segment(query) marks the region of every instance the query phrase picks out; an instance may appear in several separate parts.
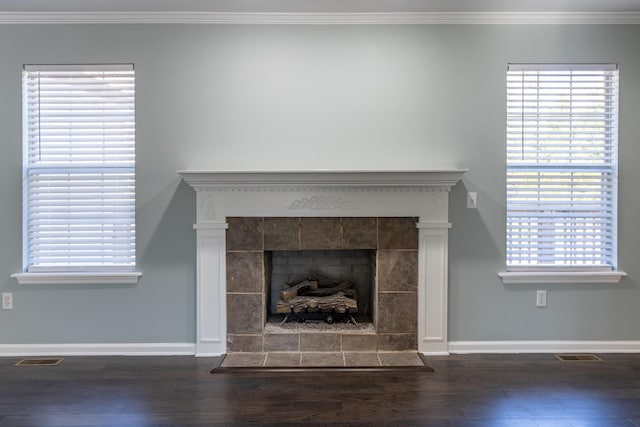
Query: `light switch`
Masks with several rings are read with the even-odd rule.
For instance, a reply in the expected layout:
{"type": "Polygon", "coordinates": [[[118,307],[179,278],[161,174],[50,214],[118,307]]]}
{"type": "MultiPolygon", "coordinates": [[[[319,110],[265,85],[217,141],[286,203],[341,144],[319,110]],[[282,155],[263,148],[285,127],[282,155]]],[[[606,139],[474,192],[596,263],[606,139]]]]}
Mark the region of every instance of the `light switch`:
{"type": "Polygon", "coordinates": [[[469,192],[467,196],[467,208],[472,209],[477,209],[477,193],[475,192],[469,192]]]}

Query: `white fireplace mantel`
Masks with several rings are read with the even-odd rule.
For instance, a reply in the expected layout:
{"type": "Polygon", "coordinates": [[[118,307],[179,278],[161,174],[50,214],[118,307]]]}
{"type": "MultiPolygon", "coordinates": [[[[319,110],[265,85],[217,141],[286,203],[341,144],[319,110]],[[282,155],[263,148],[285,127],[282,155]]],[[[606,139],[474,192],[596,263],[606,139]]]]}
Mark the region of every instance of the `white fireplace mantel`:
{"type": "Polygon", "coordinates": [[[333,186],[341,188],[400,188],[449,189],[458,182],[467,170],[393,171],[346,171],[314,170],[311,171],[178,171],[184,180],[196,189],[239,189],[246,188],[279,189],[285,187],[310,187],[333,186]]]}
{"type": "Polygon", "coordinates": [[[416,217],[419,231],[418,326],[418,350],[426,354],[447,354],[448,230],[451,226],[448,219],[448,195],[450,190],[462,177],[467,169],[443,169],[439,170],[383,171],[203,171],[187,170],[178,172],[187,183],[196,190],[197,218],[194,227],[197,231],[197,323],[196,352],[199,356],[226,354],[226,217],[270,217],[275,216],[308,217],[416,217]]]}

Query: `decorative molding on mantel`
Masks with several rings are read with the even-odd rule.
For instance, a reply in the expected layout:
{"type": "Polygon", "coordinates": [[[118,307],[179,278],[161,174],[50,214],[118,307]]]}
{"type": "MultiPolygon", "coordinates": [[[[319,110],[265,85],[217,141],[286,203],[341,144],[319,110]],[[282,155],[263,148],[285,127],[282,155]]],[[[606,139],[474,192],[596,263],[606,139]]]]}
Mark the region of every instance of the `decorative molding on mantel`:
{"type": "Polygon", "coordinates": [[[449,24],[524,24],[528,25],[607,24],[640,24],[640,12],[405,12],[357,13],[305,13],[225,12],[0,12],[0,24],[270,24],[319,25],[354,24],[377,25],[391,24],[400,25],[449,24]]]}
{"type": "Polygon", "coordinates": [[[285,209],[296,210],[302,210],[306,209],[315,210],[334,210],[338,209],[349,210],[357,208],[351,200],[347,200],[333,196],[319,195],[295,200],[285,209]]]}
{"type": "Polygon", "coordinates": [[[317,191],[448,191],[460,180],[467,169],[442,169],[444,170],[384,171],[263,171],[258,172],[244,171],[178,171],[182,178],[197,191],[317,191]]]}

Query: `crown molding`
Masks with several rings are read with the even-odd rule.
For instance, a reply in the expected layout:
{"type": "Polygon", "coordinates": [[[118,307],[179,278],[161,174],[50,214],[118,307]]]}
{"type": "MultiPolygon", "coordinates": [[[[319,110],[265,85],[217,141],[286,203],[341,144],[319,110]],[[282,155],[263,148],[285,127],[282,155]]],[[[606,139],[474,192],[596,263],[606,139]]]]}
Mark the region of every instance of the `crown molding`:
{"type": "Polygon", "coordinates": [[[541,12],[529,13],[497,12],[455,12],[444,13],[440,12],[402,13],[240,13],[218,12],[0,12],[0,24],[314,24],[318,25],[353,24],[488,24],[563,24],[640,24],[640,12],[541,12]]]}

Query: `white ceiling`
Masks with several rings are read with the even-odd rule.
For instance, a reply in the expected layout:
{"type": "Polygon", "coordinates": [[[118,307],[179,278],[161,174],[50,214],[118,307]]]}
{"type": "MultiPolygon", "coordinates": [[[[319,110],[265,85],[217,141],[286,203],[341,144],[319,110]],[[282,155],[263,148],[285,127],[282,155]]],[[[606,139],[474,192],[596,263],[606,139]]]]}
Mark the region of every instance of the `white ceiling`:
{"type": "Polygon", "coordinates": [[[248,13],[393,13],[398,12],[443,13],[485,13],[508,12],[516,13],[541,12],[564,12],[611,13],[640,12],[640,0],[107,0],[0,0],[0,12],[191,12],[248,13]]]}

